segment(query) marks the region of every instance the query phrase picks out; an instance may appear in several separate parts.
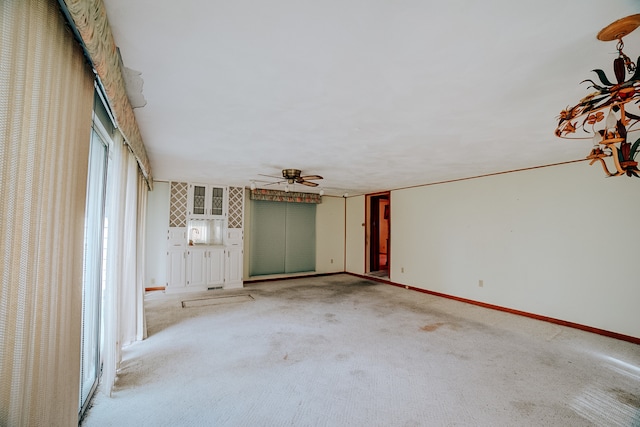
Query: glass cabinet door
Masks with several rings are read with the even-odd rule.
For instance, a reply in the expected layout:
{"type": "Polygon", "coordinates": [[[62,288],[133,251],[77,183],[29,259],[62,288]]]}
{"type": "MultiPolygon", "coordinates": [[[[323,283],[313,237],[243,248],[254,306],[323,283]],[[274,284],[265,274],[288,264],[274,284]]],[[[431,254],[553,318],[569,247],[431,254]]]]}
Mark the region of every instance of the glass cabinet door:
{"type": "Polygon", "coordinates": [[[223,210],[224,192],[223,188],[213,187],[211,189],[211,215],[216,216],[223,216],[223,210]]]}
{"type": "Polygon", "coordinates": [[[197,215],[206,215],[205,208],[206,191],[206,187],[197,185],[193,185],[193,194],[192,199],[193,207],[192,214],[197,215]]]}

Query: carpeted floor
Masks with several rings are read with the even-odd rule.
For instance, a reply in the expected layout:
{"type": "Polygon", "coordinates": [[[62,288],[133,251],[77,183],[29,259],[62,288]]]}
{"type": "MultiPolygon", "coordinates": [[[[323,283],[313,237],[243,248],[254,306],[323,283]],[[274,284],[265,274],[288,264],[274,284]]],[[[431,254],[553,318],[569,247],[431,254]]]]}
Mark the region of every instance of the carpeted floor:
{"type": "Polygon", "coordinates": [[[82,425],[87,426],[559,426],[640,426],[640,346],[556,325],[453,301],[345,275],[256,283],[236,291],[210,291],[206,294],[179,296],[155,292],[147,294],[146,303],[149,339],[126,348],[116,388],[111,399],[99,391],[82,425]],[[252,295],[229,304],[206,305],[183,308],[181,302],[211,296],[252,295]]]}

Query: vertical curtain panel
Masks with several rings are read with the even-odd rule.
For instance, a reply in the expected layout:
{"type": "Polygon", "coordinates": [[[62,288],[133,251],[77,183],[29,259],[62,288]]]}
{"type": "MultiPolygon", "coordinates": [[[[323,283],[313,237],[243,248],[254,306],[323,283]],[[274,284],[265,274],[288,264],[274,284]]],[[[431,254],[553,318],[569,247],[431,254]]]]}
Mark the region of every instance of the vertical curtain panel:
{"type": "Polygon", "coordinates": [[[103,372],[101,382],[107,394],[110,394],[115,383],[116,377],[116,372],[120,362],[121,338],[121,320],[120,312],[123,284],[127,283],[131,286],[126,275],[125,252],[126,239],[125,232],[126,227],[125,206],[127,199],[127,177],[129,158],[129,153],[119,134],[114,137],[113,148],[111,152],[107,190],[107,208],[106,212],[107,232],[107,252],[106,279],[103,308],[104,312],[103,349],[103,372]]]}
{"type": "Polygon", "coordinates": [[[136,159],[123,142],[120,134],[114,137],[107,188],[107,205],[106,220],[108,225],[106,233],[107,249],[106,283],[104,297],[104,336],[102,386],[108,395],[112,393],[121,361],[123,347],[146,337],[144,310],[143,264],[144,250],[140,240],[144,233],[144,222],[140,218],[145,216],[146,206],[146,183],[139,172],[136,159]]]}
{"type": "Polygon", "coordinates": [[[0,425],[77,425],[80,372],[80,336],[81,330],[84,216],[88,158],[93,102],[93,74],[87,66],[81,50],[70,35],[56,3],[51,1],[26,1],[2,0],[0,4],[0,264],[0,425]]]}
{"type": "Polygon", "coordinates": [[[136,320],[136,335],[135,339],[139,341],[147,338],[146,318],[144,309],[145,277],[145,264],[146,248],[145,243],[146,239],[146,225],[148,192],[148,187],[144,178],[141,174],[138,174],[137,222],[137,241],[136,288],[135,302],[136,320]]]}
{"type": "MultiPolygon", "coordinates": [[[[119,212],[123,214],[122,219],[124,228],[122,236],[120,236],[122,244],[119,253],[123,260],[123,267],[121,279],[118,283],[120,290],[119,307],[118,312],[120,329],[118,338],[120,345],[119,349],[136,341],[137,331],[137,302],[144,294],[138,295],[137,276],[138,204],[138,169],[133,155],[125,148],[126,168],[126,174],[123,178],[125,182],[125,202],[120,208],[119,212]]],[[[118,364],[121,360],[121,355],[119,355],[118,364]]]]}

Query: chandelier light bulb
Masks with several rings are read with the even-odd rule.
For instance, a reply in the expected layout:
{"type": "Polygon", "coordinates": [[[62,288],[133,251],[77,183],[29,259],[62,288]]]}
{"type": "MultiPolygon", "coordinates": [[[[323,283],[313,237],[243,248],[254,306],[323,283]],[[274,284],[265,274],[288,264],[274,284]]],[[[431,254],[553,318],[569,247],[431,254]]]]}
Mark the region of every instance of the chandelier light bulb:
{"type": "Polygon", "coordinates": [[[322,188],[319,193],[320,196],[323,196],[324,195],[324,191],[322,188]]]}
{"type": "Polygon", "coordinates": [[[289,190],[289,185],[287,185],[289,184],[285,185],[285,192],[287,192],[288,194],[289,190]]]}
{"type": "Polygon", "coordinates": [[[254,181],[252,181],[250,186],[251,190],[255,190],[256,189],[256,185],[254,181]]]}
{"type": "Polygon", "coordinates": [[[594,136],[593,137],[593,144],[594,148],[600,147],[599,146],[600,142],[602,141],[602,137],[599,132],[595,132],[594,136]]]}

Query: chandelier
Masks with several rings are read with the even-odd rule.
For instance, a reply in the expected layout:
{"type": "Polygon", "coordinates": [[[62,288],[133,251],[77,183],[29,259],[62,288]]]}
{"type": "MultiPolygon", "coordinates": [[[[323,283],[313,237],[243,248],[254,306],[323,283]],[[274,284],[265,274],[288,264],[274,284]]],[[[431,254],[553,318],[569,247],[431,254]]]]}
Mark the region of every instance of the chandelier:
{"type": "Polygon", "coordinates": [[[602,41],[617,41],[618,57],[612,62],[615,79],[613,83],[601,69],[594,70],[598,81],[587,79],[581,83],[588,82],[595,91],[585,97],[576,105],[561,111],[558,125],[555,132],[556,136],[564,138],[592,139],[593,147],[587,158],[591,160],[590,165],[599,162],[608,176],[618,176],[623,175],[639,177],[640,171],[635,158],[640,146],[640,138],[632,142],[628,141],[629,134],[640,129],[640,70],[623,51],[624,46],[622,38],[635,30],[640,24],[640,13],[619,20],[602,29],[596,37],[602,41]],[[610,171],[605,159],[611,158],[614,167],[610,171]],[[627,81],[627,73],[631,74],[627,81]]]}

